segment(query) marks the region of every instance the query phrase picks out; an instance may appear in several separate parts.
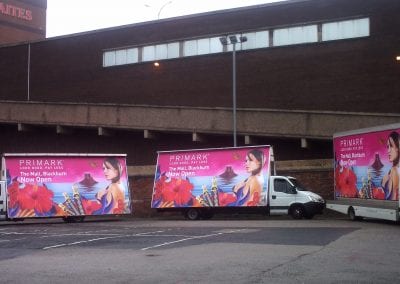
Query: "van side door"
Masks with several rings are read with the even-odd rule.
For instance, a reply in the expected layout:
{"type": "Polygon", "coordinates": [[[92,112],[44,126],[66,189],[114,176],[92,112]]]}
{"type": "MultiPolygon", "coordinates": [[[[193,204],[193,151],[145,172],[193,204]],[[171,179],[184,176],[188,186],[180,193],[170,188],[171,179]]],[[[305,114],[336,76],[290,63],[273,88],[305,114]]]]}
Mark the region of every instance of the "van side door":
{"type": "Polygon", "coordinates": [[[290,205],[295,202],[297,193],[294,186],[284,177],[274,177],[272,183],[270,195],[270,215],[283,215],[288,214],[290,205]]]}

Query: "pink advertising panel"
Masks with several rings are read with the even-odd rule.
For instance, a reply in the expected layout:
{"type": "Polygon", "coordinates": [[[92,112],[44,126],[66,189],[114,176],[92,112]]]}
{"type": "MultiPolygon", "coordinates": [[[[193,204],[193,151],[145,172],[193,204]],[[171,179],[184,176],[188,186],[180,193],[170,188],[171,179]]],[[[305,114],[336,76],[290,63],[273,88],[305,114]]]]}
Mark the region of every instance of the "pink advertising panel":
{"type": "Polygon", "coordinates": [[[394,128],[377,131],[373,131],[357,134],[345,135],[334,137],[335,173],[335,196],[340,197],[370,199],[387,200],[399,200],[399,178],[400,174],[399,161],[399,140],[400,128],[394,128]]]}
{"type": "Polygon", "coordinates": [[[4,174],[7,181],[8,211],[8,216],[12,218],[51,217],[120,214],[130,213],[130,199],[127,174],[126,159],[125,155],[108,156],[104,155],[60,155],[4,154],[3,161],[4,174]]]}
{"type": "Polygon", "coordinates": [[[196,150],[190,151],[159,152],[152,199],[152,208],[197,207],[255,206],[267,206],[267,199],[268,179],[270,171],[270,146],[264,146],[253,147],[196,150]]]}

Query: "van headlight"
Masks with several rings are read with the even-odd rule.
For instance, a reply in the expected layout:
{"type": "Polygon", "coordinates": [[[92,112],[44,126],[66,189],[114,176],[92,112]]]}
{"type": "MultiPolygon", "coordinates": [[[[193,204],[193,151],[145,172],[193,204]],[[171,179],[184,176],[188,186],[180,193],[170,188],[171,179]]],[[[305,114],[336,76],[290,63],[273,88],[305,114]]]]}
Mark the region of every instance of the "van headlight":
{"type": "Polygon", "coordinates": [[[308,196],[311,201],[320,203],[324,203],[324,199],[322,197],[309,195],[310,196],[308,196]]]}

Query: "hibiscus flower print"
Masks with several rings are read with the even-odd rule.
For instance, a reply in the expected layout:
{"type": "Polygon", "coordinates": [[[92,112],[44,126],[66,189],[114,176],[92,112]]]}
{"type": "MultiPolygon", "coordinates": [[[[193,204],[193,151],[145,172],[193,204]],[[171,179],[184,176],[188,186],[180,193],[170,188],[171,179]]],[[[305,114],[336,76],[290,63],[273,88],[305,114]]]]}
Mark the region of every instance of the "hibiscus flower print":
{"type": "Polygon", "coordinates": [[[180,207],[192,205],[194,201],[194,196],[192,195],[192,191],[194,187],[188,180],[179,178],[171,178],[169,179],[165,176],[161,176],[159,180],[156,182],[154,195],[153,196],[153,205],[158,204],[160,208],[165,204],[169,204],[173,203],[175,207],[180,207]]]}
{"type": "Polygon", "coordinates": [[[8,193],[8,206],[11,208],[15,208],[18,206],[19,190],[19,182],[15,180],[9,185],[7,189],[8,193]]]}
{"type": "Polygon", "coordinates": [[[356,184],[357,180],[357,177],[355,173],[349,168],[336,168],[335,173],[336,190],[340,197],[358,197],[358,192],[356,184]]]}
{"type": "Polygon", "coordinates": [[[33,209],[37,214],[43,214],[51,210],[53,206],[53,200],[54,193],[50,190],[44,185],[40,186],[36,184],[26,184],[24,188],[20,189],[19,194],[18,200],[21,210],[29,209],[33,209]]]}
{"type": "Polygon", "coordinates": [[[94,212],[98,210],[102,207],[101,203],[96,200],[89,200],[82,198],[81,200],[84,211],[86,215],[93,215],[93,211],[94,212]]]}

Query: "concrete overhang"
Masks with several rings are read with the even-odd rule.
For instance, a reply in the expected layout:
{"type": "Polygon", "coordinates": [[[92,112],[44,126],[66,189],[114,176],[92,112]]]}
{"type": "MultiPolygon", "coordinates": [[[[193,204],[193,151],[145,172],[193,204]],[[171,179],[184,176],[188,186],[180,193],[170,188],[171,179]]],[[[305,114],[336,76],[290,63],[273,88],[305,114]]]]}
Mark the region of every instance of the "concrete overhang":
{"type": "MultiPolygon", "coordinates": [[[[136,105],[90,104],[32,102],[0,101],[0,123],[6,124],[54,126],[77,127],[132,130],[144,131],[194,133],[198,134],[211,134],[232,135],[232,109],[217,107],[213,108],[136,105]]],[[[319,139],[331,140],[334,133],[354,129],[400,122],[400,114],[359,113],[323,111],[280,110],[276,109],[257,109],[237,108],[237,135],[275,137],[319,139]]]]}

